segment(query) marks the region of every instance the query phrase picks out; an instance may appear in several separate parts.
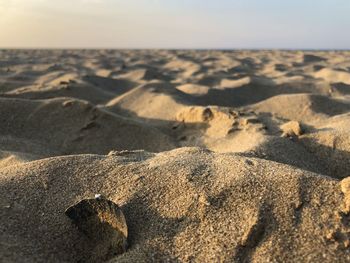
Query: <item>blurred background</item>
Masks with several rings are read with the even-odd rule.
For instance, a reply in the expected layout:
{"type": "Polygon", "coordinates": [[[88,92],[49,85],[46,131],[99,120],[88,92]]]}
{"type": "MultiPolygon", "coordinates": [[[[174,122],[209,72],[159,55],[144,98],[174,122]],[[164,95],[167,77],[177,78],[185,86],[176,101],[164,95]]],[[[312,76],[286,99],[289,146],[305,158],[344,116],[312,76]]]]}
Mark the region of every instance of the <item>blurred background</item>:
{"type": "Polygon", "coordinates": [[[247,0],[243,1],[231,0],[127,0],[0,0],[0,48],[15,48],[19,47],[34,48],[200,48],[229,49],[233,48],[264,49],[274,48],[291,49],[346,49],[350,47],[350,36],[348,32],[350,27],[350,0],[295,0],[291,1],[269,0],[247,0]]]}

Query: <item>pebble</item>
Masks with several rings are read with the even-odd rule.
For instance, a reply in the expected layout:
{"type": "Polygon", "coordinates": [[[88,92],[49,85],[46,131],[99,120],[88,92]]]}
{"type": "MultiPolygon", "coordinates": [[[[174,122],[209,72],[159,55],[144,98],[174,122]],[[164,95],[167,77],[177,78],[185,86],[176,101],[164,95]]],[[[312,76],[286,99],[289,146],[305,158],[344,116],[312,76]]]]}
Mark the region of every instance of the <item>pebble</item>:
{"type": "Polygon", "coordinates": [[[296,121],[290,121],[280,126],[280,128],[283,133],[282,132],[282,137],[297,137],[303,134],[303,132],[300,123],[296,121]]]}

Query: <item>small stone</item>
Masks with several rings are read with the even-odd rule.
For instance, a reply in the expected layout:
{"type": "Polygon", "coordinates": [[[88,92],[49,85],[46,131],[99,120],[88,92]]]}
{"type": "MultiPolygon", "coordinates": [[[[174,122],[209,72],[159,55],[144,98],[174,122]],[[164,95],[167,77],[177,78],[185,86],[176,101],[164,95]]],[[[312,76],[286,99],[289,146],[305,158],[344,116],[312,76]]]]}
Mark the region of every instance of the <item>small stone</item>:
{"type": "Polygon", "coordinates": [[[72,100],[66,100],[68,101],[64,101],[62,104],[63,107],[68,107],[72,106],[74,101],[72,100]]]}
{"type": "Polygon", "coordinates": [[[210,204],[207,199],[206,196],[202,195],[200,195],[198,199],[198,201],[206,206],[209,206],[210,204]]]}
{"type": "Polygon", "coordinates": [[[64,213],[69,217],[82,233],[89,237],[95,247],[95,252],[99,254],[99,255],[94,254],[100,259],[107,260],[111,258],[115,255],[121,254],[126,251],[127,247],[128,228],[127,227],[126,220],[122,211],[115,203],[107,199],[98,193],[94,199],[85,199],[70,207],[64,213]]]}
{"type": "Polygon", "coordinates": [[[350,246],[350,240],[349,239],[345,239],[343,243],[345,248],[349,248],[350,246]]]}
{"type": "Polygon", "coordinates": [[[214,115],[211,109],[210,108],[206,108],[203,110],[202,117],[203,121],[206,122],[207,122],[213,119],[214,117],[214,115]]]}
{"type": "Polygon", "coordinates": [[[331,231],[327,233],[326,238],[327,240],[334,241],[334,237],[335,233],[334,231],[331,231]]]}
{"type": "Polygon", "coordinates": [[[248,159],[247,160],[246,158],[245,163],[251,166],[255,165],[254,164],[253,161],[252,161],[248,159]]]}
{"type": "Polygon", "coordinates": [[[290,121],[280,126],[280,128],[283,133],[282,132],[282,137],[297,137],[303,134],[303,132],[300,123],[296,121],[290,121]]]}
{"type": "Polygon", "coordinates": [[[340,181],[341,191],[345,194],[346,194],[350,193],[350,177],[348,177],[340,181]]]}
{"type": "Polygon", "coordinates": [[[242,126],[247,126],[248,124],[248,119],[247,118],[243,118],[239,121],[239,125],[242,126]]]}
{"type": "Polygon", "coordinates": [[[229,114],[230,114],[234,117],[238,117],[240,115],[238,111],[230,110],[229,109],[229,114]]]}
{"type": "Polygon", "coordinates": [[[103,198],[101,194],[95,194],[95,199],[103,198]]]}
{"type": "Polygon", "coordinates": [[[67,85],[70,83],[67,81],[61,81],[60,80],[59,85],[67,85]]]}
{"type": "Polygon", "coordinates": [[[344,195],[344,202],[342,212],[345,212],[343,213],[348,214],[350,211],[350,177],[344,178],[346,179],[341,180],[340,185],[341,190],[344,195]]]}

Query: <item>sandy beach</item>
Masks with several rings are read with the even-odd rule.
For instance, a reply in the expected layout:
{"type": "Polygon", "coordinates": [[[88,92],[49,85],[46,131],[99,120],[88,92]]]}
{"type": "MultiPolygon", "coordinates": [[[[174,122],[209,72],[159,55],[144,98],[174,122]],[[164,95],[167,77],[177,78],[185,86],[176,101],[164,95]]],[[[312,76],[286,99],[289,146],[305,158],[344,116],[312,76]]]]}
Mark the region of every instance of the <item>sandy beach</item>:
{"type": "Polygon", "coordinates": [[[238,51],[126,50],[0,50],[0,262],[299,262],[350,262],[350,51],[238,51]],[[128,248],[125,253],[108,258],[103,251],[96,254],[89,239],[76,228],[65,214],[65,209],[83,198],[93,198],[95,194],[102,194],[122,208],[128,227],[128,248]]]}

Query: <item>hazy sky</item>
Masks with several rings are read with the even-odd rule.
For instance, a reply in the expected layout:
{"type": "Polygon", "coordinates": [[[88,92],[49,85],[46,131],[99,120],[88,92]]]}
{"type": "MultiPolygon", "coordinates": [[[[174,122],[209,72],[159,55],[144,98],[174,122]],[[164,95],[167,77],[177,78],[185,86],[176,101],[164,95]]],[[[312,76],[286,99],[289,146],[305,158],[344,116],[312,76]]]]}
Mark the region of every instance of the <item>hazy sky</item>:
{"type": "Polygon", "coordinates": [[[44,47],[129,48],[281,48],[350,49],[350,0],[189,0],[0,0],[0,47],[44,47]]]}

